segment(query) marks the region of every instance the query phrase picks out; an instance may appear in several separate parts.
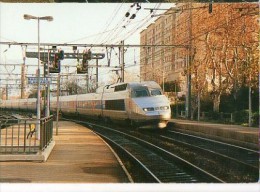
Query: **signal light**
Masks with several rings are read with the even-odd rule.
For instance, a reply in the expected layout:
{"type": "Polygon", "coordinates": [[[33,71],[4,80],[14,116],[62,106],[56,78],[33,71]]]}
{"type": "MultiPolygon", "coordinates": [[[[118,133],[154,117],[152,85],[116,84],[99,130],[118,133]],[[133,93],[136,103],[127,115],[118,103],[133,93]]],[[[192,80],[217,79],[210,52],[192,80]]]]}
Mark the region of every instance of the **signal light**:
{"type": "Polygon", "coordinates": [[[60,60],[63,60],[64,58],[64,52],[65,51],[61,50],[60,49],[59,54],[58,56],[60,60]]]}
{"type": "Polygon", "coordinates": [[[77,46],[73,46],[73,51],[76,51],[77,50],[77,46]]]}
{"type": "Polygon", "coordinates": [[[87,62],[88,57],[87,53],[84,53],[83,55],[82,64],[82,68],[87,68],[88,60],[87,62]]]}
{"type": "Polygon", "coordinates": [[[48,63],[46,62],[44,62],[44,76],[48,75],[48,63]]]}
{"type": "MultiPolygon", "coordinates": [[[[53,67],[50,67],[49,70],[50,73],[60,73],[60,67],[61,69],[60,62],[60,56],[62,59],[62,56],[60,55],[60,51],[57,55],[57,53],[55,53],[54,58],[53,67]]],[[[64,52],[62,53],[64,54],[64,52]]],[[[64,55],[63,56],[64,59],[64,55]]]]}
{"type": "Polygon", "coordinates": [[[55,53],[54,57],[54,61],[55,65],[57,64],[59,59],[59,55],[55,53]]]}
{"type": "Polygon", "coordinates": [[[84,74],[88,72],[88,60],[91,60],[92,58],[92,54],[90,50],[86,51],[86,49],[83,53],[82,64],[81,66],[77,67],[77,73],[80,74],[84,74]]]}
{"type": "Polygon", "coordinates": [[[87,60],[91,60],[92,58],[92,52],[89,50],[88,49],[87,56],[87,60]]]}

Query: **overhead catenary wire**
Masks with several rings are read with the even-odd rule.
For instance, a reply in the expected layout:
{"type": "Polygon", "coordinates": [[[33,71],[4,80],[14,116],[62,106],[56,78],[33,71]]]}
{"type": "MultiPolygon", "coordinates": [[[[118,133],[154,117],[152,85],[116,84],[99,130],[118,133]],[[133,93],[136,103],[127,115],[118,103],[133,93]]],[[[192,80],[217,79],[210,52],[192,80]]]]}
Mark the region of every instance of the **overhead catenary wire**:
{"type": "MultiPolygon", "coordinates": [[[[133,19],[134,19],[137,14],[137,12],[141,10],[141,4],[139,3],[134,3],[134,5],[131,5],[130,8],[133,9],[135,4],[136,4],[137,7],[135,12],[131,14],[130,11],[126,12],[127,14],[128,12],[128,16],[126,16],[127,20],[124,20],[124,22],[121,22],[120,26],[118,24],[117,27],[119,26],[120,28],[116,31],[115,30],[114,34],[109,36],[110,38],[105,41],[105,43],[110,42],[117,42],[117,38],[123,40],[126,33],[127,34],[130,32],[124,32],[130,25],[131,24],[133,23],[133,19]],[[131,16],[132,18],[131,20],[131,16]]],[[[139,23],[143,22],[144,23],[140,24],[139,25],[140,26],[146,23],[144,22],[150,22],[148,21],[152,19],[150,17],[148,20],[144,20],[148,18],[147,16],[146,18],[139,21],[139,23]]],[[[136,26],[135,26],[131,29],[127,31],[132,31],[134,33],[136,30],[136,26]]],[[[160,4],[156,4],[155,6],[157,7],[159,5],[160,7],[160,4]]],[[[137,24],[138,25],[138,21],[137,24]]]]}
{"type": "MultiPolygon", "coordinates": [[[[126,40],[128,38],[137,31],[145,26],[145,24],[150,23],[150,21],[153,19],[149,16],[151,15],[147,15],[146,17],[138,22],[137,23],[137,24],[125,33],[124,33],[119,36],[120,35],[115,36],[115,38],[110,41],[115,42],[117,43],[121,41],[122,40],[126,40]]],[[[154,9],[158,9],[161,5],[161,3],[157,3],[154,8],[154,9]]],[[[124,28],[127,29],[127,27],[124,28]]]]}
{"type": "MultiPolygon", "coordinates": [[[[119,22],[118,22],[114,28],[116,29],[113,31],[109,34],[108,34],[106,38],[101,41],[101,43],[104,43],[111,42],[111,38],[112,39],[120,34],[124,29],[123,25],[124,26],[128,25],[126,24],[130,22],[130,18],[125,16],[124,14],[123,17],[119,22]]],[[[127,12],[129,12],[130,13],[133,8],[133,7],[130,6],[130,7],[127,12]]]]}
{"type": "Polygon", "coordinates": [[[98,37],[97,36],[94,42],[97,42],[98,40],[102,40],[100,41],[101,43],[103,38],[104,32],[108,31],[110,31],[110,32],[114,30],[115,29],[108,30],[110,26],[116,17],[118,13],[121,9],[123,5],[123,3],[119,4],[115,9],[115,11],[113,11],[113,13],[109,20],[107,21],[107,25],[103,31],[103,32],[101,32],[102,35],[98,37]]]}
{"type": "MultiPolygon", "coordinates": [[[[127,20],[124,14],[123,16],[120,17],[122,17],[116,25],[117,26],[113,27],[115,30],[110,32],[105,38],[101,39],[100,43],[103,44],[101,43],[105,43],[109,41],[109,38],[112,38],[110,37],[115,35],[114,34],[118,33],[118,32],[121,28],[119,27],[124,25],[122,24],[127,20]]],[[[131,6],[128,10],[129,13],[132,8],[131,6]]]]}

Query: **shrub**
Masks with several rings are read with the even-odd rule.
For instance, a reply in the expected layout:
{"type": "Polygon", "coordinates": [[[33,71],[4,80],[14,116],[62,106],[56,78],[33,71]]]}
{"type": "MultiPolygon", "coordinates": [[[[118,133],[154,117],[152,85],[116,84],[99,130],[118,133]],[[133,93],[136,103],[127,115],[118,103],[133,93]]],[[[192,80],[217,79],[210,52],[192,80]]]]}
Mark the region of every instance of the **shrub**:
{"type": "Polygon", "coordinates": [[[233,117],[235,122],[238,123],[247,123],[248,121],[248,117],[249,113],[248,110],[242,110],[238,111],[234,112],[234,113],[233,117]]]}
{"type": "Polygon", "coordinates": [[[255,126],[259,126],[259,112],[254,112],[252,115],[252,125],[255,126]]]}

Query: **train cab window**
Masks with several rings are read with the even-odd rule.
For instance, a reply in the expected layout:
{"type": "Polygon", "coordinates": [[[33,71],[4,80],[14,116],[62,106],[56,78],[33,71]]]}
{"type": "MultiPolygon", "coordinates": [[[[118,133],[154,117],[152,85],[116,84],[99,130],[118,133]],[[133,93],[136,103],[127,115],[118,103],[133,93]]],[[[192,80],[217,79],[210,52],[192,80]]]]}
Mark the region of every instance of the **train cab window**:
{"type": "Polygon", "coordinates": [[[146,97],[150,96],[148,89],[145,87],[141,87],[143,88],[134,88],[132,91],[132,95],[133,99],[135,97],[146,97]]]}
{"type": "Polygon", "coordinates": [[[121,84],[123,85],[119,85],[115,86],[115,87],[114,91],[117,92],[118,91],[122,91],[126,90],[127,86],[127,84],[121,84]]]}
{"type": "Polygon", "coordinates": [[[162,94],[161,90],[157,89],[152,89],[150,90],[151,96],[162,95],[162,94]]]}

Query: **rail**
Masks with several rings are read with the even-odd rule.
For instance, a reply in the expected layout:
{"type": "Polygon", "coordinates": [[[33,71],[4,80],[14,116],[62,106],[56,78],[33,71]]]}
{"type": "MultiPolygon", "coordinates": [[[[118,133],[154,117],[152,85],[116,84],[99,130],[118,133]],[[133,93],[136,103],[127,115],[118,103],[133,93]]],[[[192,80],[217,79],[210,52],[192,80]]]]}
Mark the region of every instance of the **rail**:
{"type": "Polygon", "coordinates": [[[93,123],[73,120],[75,122],[85,125],[103,138],[109,143],[113,143],[113,148],[116,144],[116,152],[119,148],[122,160],[126,158],[126,167],[130,169],[129,173],[130,172],[134,182],[148,182],[171,183],[189,183],[208,182],[212,182],[223,183],[224,181],[215,176],[208,172],[172,153],[165,149],[159,147],[150,142],[137,137],[124,131],[127,129],[123,129],[123,132],[114,128],[104,126],[93,123]]]}
{"type": "Polygon", "coordinates": [[[29,118],[22,118],[18,119],[14,118],[0,118],[0,155],[9,154],[35,154],[39,152],[44,150],[53,139],[53,116],[49,116],[40,120],[40,135],[38,139],[37,135],[36,130],[37,119],[29,118]]]}

